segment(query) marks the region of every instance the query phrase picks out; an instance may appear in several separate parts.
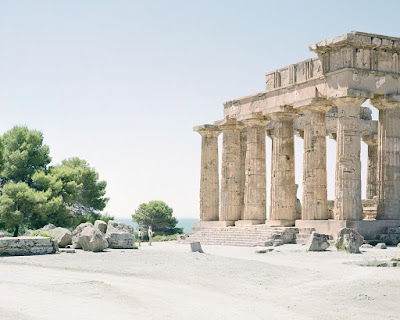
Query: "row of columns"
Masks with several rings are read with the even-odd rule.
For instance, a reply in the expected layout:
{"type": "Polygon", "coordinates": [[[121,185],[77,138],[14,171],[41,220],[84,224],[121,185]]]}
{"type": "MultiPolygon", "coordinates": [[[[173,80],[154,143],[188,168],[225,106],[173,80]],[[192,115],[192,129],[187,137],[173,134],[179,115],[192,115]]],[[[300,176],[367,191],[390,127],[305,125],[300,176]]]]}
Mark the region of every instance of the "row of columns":
{"type": "MultiPolygon", "coordinates": [[[[242,220],[263,223],[266,218],[266,165],[265,132],[267,123],[273,120],[275,124],[272,137],[271,190],[270,220],[293,222],[296,218],[296,198],[294,144],[294,121],[296,114],[292,112],[282,112],[268,115],[268,120],[260,113],[256,113],[241,123],[232,119],[213,125],[200,126],[194,129],[202,135],[202,163],[200,193],[201,221],[235,221],[242,220]],[[218,135],[223,132],[222,166],[220,215],[219,215],[218,168],[218,135]]],[[[302,220],[328,220],[326,158],[326,126],[325,113],[334,105],[338,107],[335,185],[334,218],[338,220],[362,220],[360,141],[360,107],[366,98],[346,97],[332,100],[322,100],[306,107],[301,112],[305,114],[303,167],[303,183],[302,220]]],[[[378,210],[377,219],[400,219],[400,101],[381,97],[370,102],[380,110],[379,121],[378,146],[369,145],[368,154],[368,164],[371,168],[368,178],[368,192],[370,196],[378,195],[378,210]],[[372,187],[377,179],[377,190],[372,187]],[[378,154],[376,163],[374,154],[378,154]]]]}

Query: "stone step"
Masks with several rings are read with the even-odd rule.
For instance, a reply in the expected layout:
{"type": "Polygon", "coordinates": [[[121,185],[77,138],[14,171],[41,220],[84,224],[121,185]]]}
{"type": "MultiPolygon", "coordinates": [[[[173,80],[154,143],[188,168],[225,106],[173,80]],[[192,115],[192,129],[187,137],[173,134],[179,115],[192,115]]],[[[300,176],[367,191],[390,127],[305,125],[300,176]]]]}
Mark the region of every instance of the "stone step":
{"type": "Polygon", "coordinates": [[[311,236],[311,234],[296,234],[295,237],[295,242],[298,244],[306,244],[309,240],[311,236]]]}

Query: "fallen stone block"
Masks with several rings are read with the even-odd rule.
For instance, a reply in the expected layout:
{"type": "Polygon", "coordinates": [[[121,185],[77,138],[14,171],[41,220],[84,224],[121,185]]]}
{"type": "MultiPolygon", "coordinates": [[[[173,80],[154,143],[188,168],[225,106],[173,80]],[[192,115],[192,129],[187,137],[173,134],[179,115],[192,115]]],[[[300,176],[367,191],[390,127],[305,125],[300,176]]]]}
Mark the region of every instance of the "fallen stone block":
{"type": "Polygon", "coordinates": [[[200,242],[192,242],[190,243],[191,249],[191,251],[194,252],[204,253],[202,249],[201,244],[200,242]]]}
{"type": "Polygon", "coordinates": [[[316,233],[315,231],[313,232],[312,232],[311,236],[307,244],[307,251],[325,251],[329,246],[329,241],[328,243],[329,237],[329,236],[324,234],[316,233]]]}
{"type": "Polygon", "coordinates": [[[101,220],[96,220],[94,226],[96,228],[102,232],[104,235],[107,231],[107,223],[101,220]]]}
{"type": "Polygon", "coordinates": [[[123,223],[110,220],[107,226],[107,231],[105,235],[105,238],[108,242],[109,247],[115,249],[133,249],[135,242],[135,237],[133,233],[134,232],[133,227],[127,225],[123,223]]]}
{"type": "Polygon", "coordinates": [[[360,253],[359,247],[363,244],[364,238],[357,232],[353,229],[348,228],[344,228],[339,231],[335,245],[337,249],[341,251],[341,250],[345,251],[349,253],[360,253]]]}
{"type": "Polygon", "coordinates": [[[101,231],[100,231],[92,226],[87,226],[80,234],[78,240],[78,242],[81,246],[84,251],[90,251],[97,252],[102,251],[108,247],[108,243],[101,231]]]}
{"type": "Polygon", "coordinates": [[[273,251],[275,249],[271,248],[261,247],[256,247],[255,249],[255,253],[257,254],[261,254],[273,251]]]}
{"type": "Polygon", "coordinates": [[[365,249],[373,248],[373,246],[369,244],[364,244],[359,247],[365,249]]]}
{"type": "Polygon", "coordinates": [[[21,237],[6,237],[0,238],[0,255],[36,255],[51,254],[55,253],[59,251],[57,243],[48,237],[35,237],[23,236],[21,237]]]}
{"type": "Polygon", "coordinates": [[[93,227],[93,224],[90,222],[85,222],[87,223],[82,223],[76,227],[74,231],[72,233],[72,246],[77,249],[81,249],[82,247],[79,242],[80,233],[87,227],[89,226],[93,227]]]}
{"type": "Polygon", "coordinates": [[[53,229],[49,232],[50,234],[57,243],[59,247],[64,247],[68,245],[72,244],[72,234],[69,230],[65,228],[58,227],[54,229],[53,229]]]}
{"type": "Polygon", "coordinates": [[[374,247],[377,249],[387,249],[387,247],[385,243],[379,243],[374,247]]]}
{"type": "Polygon", "coordinates": [[[76,253],[76,250],[71,248],[60,248],[59,251],[63,253],[76,253]]]}

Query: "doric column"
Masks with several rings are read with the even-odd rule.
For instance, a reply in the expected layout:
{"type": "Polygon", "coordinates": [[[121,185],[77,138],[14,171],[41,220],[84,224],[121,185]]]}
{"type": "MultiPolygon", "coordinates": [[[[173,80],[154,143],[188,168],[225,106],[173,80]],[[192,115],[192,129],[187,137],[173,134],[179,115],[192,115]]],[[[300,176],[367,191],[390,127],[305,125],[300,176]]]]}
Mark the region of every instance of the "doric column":
{"type": "Polygon", "coordinates": [[[244,220],[244,200],[245,180],[246,182],[245,173],[246,154],[247,146],[247,129],[243,129],[240,134],[240,160],[241,158],[240,170],[241,174],[240,179],[240,188],[241,208],[241,217],[240,219],[244,220]]]}
{"type": "Polygon", "coordinates": [[[327,193],[326,151],[326,111],[331,107],[328,103],[320,102],[320,103],[308,106],[304,111],[304,133],[303,137],[304,141],[303,166],[303,188],[302,211],[302,220],[324,220],[328,219],[327,193]]]}
{"type": "Polygon", "coordinates": [[[271,166],[272,170],[271,201],[271,215],[272,224],[277,220],[283,220],[288,225],[294,223],[296,216],[296,211],[295,207],[296,199],[295,170],[294,147],[294,125],[293,121],[297,114],[286,112],[281,113],[275,113],[270,115],[272,120],[274,120],[274,126],[272,158],[271,166]]]}
{"type": "Polygon", "coordinates": [[[335,183],[335,192],[334,215],[335,220],[362,220],[361,187],[361,172],[360,149],[361,138],[360,135],[360,106],[366,100],[363,98],[346,97],[333,100],[338,109],[337,130],[337,137],[335,183]]]}
{"type": "Polygon", "coordinates": [[[363,138],[363,141],[367,144],[368,148],[367,174],[366,197],[366,199],[373,199],[377,194],[377,176],[378,154],[378,143],[376,138],[371,138],[369,135],[368,138],[363,138]]]}
{"type": "Polygon", "coordinates": [[[266,163],[265,140],[265,129],[267,122],[262,115],[257,113],[251,119],[242,120],[247,127],[247,141],[245,167],[245,179],[244,202],[244,211],[243,220],[249,220],[258,223],[264,223],[266,218],[266,163]]]}
{"type": "Polygon", "coordinates": [[[378,182],[378,188],[377,192],[378,198],[377,219],[386,220],[396,220],[400,219],[400,96],[387,96],[371,100],[372,104],[379,109],[378,140],[378,168],[377,172],[378,182]]]}
{"type": "Polygon", "coordinates": [[[220,130],[215,125],[203,125],[192,128],[193,130],[199,133],[202,137],[201,164],[200,196],[200,221],[219,221],[219,186],[218,163],[218,135],[220,134],[220,130]]]}
{"type": "Polygon", "coordinates": [[[236,221],[241,219],[242,199],[243,192],[241,178],[242,180],[241,159],[241,135],[240,131],[245,127],[234,119],[229,119],[218,123],[219,128],[223,133],[221,180],[221,200],[220,221],[236,221]]]}

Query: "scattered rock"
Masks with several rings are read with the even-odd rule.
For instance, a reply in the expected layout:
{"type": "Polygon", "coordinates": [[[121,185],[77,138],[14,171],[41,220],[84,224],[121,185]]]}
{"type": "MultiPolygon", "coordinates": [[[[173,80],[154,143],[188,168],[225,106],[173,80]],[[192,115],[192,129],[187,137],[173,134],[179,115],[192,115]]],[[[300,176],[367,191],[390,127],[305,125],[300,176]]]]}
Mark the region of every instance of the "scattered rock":
{"type": "Polygon", "coordinates": [[[49,232],[50,234],[57,243],[59,247],[64,247],[68,245],[72,244],[72,234],[69,230],[65,228],[58,227],[54,229],[53,229],[49,232]]]}
{"type": "Polygon", "coordinates": [[[83,248],[82,247],[79,242],[79,238],[80,234],[85,228],[89,226],[93,227],[93,224],[90,222],[85,222],[87,223],[82,223],[76,227],[72,234],[72,244],[73,248],[79,249],[83,248]]]}
{"type": "Polygon", "coordinates": [[[59,251],[65,253],[75,253],[76,251],[75,249],[69,248],[60,248],[59,251]]]}
{"type": "Polygon", "coordinates": [[[267,240],[269,241],[264,241],[257,244],[258,247],[264,247],[273,246],[273,241],[271,240],[267,240]]]}
{"type": "Polygon", "coordinates": [[[121,222],[117,222],[110,220],[107,227],[107,231],[105,235],[105,238],[108,242],[110,248],[117,249],[133,249],[135,242],[135,238],[133,234],[133,227],[127,225],[121,222]]]}
{"type": "Polygon", "coordinates": [[[280,246],[284,244],[283,240],[279,239],[275,240],[274,240],[272,244],[275,248],[275,246],[280,246]]]}
{"type": "Polygon", "coordinates": [[[204,253],[202,249],[201,244],[200,242],[192,242],[190,243],[191,249],[191,251],[194,252],[204,253]]]}
{"type": "Polygon", "coordinates": [[[79,235],[78,242],[82,248],[83,250],[97,252],[102,251],[108,247],[108,243],[101,231],[100,231],[92,226],[87,226],[79,235]]]}
{"type": "Polygon", "coordinates": [[[307,244],[307,251],[325,251],[329,246],[329,241],[328,243],[329,237],[330,236],[323,234],[317,233],[314,231],[313,231],[309,240],[307,244]]]}
{"type": "Polygon", "coordinates": [[[24,236],[22,237],[6,237],[0,238],[0,255],[33,255],[52,254],[58,252],[58,248],[57,243],[48,237],[34,237],[24,236]]]}
{"type": "Polygon", "coordinates": [[[339,231],[335,245],[338,250],[342,250],[346,251],[350,253],[360,253],[359,248],[363,243],[364,239],[360,234],[353,229],[348,228],[344,228],[339,231]]]}
{"type": "Polygon", "coordinates": [[[258,254],[260,254],[270,252],[274,250],[273,248],[260,247],[256,247],[255,249],[255,253],[258,254]]]}
{"type": "Polygon", "coordinates": [[[107,231],[107,223],[102,220],[96,220],[94,226],[96,228],[102,232],[104,235],[107,231]]]}
{"type": "Polygon", "coordinates": [[[365,248],[363,249],[369,248],[373,248],[373,246],[369,244],[364,244],[359,247],[361,248],[365,248]]]}
{"type": "Polygon", "coordinates": [[[379,243],[374,247],[377,249],[387,249],[387,247],[385,243],[379,243]]]}

